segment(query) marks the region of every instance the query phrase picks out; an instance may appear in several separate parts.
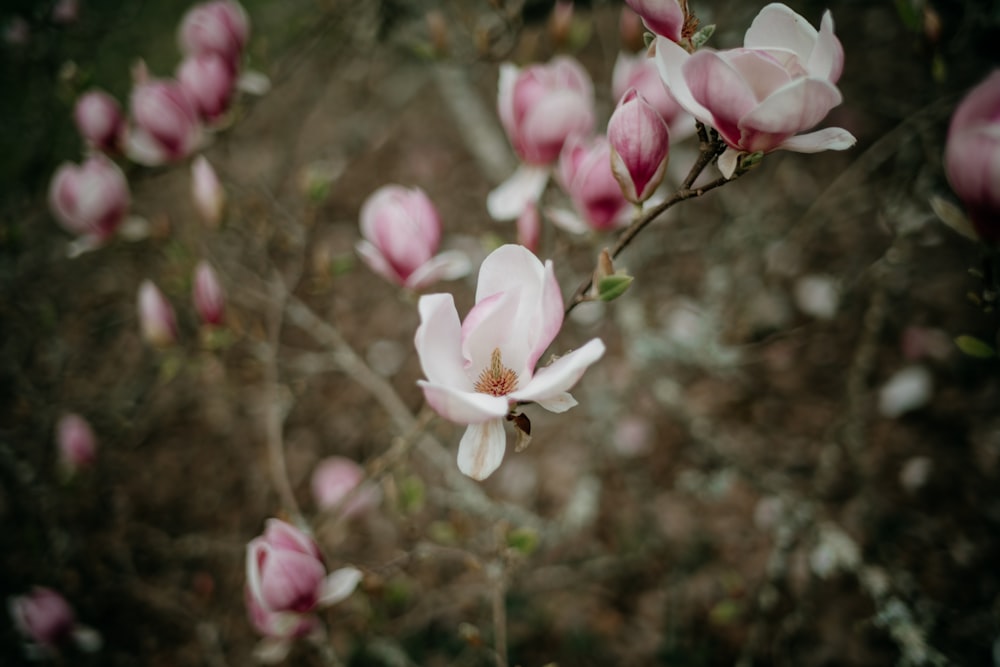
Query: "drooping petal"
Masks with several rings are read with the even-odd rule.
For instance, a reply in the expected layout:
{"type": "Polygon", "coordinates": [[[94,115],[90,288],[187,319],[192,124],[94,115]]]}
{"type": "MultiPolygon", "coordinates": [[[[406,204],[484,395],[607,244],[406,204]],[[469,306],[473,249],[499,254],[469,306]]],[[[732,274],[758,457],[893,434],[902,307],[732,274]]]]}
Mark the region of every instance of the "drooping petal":
{"type": "Polygon", "coordinates": [[[513,175],[488,194],[487,201],[487,211],[494,220],[503,221],[517,219],[528,203],[538,202],[549,180],[549,167],[525,164],[521,164],[513,175]]]}
{"type": "Polygon", "coordinates": [[[536,401],[554,398],[567,391],[578,381],[588,367],[601,358],[605,351],[605,344],[596,337],[580,348],[561,357],[551,364],[538,370],[527,386],[509,395],[511,399],[519,401],[536,401]]]}
{"type": "Polygon", "coordinates": [[[732,178],[739,161],[739,156],[744,152],[739,149],[731,147],[727,147],[725,151],[718,157],[717,165],[724,177],[728,179],[732,178]]]}
{"type": "Polygon", "coordinates": [[[417,382],[421,388],[428,403],[437,413],[450,421],[461,424],[477,424],[505,416],[509,410],[509,402],[507,398],[469,391],[461,391],[445,386],[433,384],[422,380],[417,382]]]}
{"type": "Polygon", "coordinates": [[[416,269],[405,282],[405,286],[415,290],[419,290],[440,280],[453,280],[463,277],[468,274],[471,269],[471,261],[465,253],[457,250],[440,253],[416,269]]]}
{"type": "Polygon", "coordinates": [[[777,147],[785,150],[803,153],[812,153],[830,150],[845,150],[853,146],[857,140],[851,133],[841,128],[826,128],[814,132],[790,137],[783,142],[777,147]]]}
{"type": "Polygon", "coordinates": [[[580,215],[568,209],[551,207],[545,211],[547,217],[558,227],[563,230],[573,234],[583,235],[589,232],[590,228],[580,215]]]}
{"type": "Polygon", "coordinates": [[[567,411],[579,403],[569,392],[564,392],[549,398],[536,400],[535,403],[541,407],[553,413],[561,413],[567,411]]]}
{"type": "Polygon", "coordinates": [[[451,294],[432,294],[423,296],[419,299],[418,306],[421,322],[415,334],[415,345],[423,371],[430,383],[452,387],[459,391],[471,392],[473,384],[464,369],[464,360],[461,354],[461,325],[451,294]]]}
{"type": "Polygon", "coordinates": [[[291,649],[293,643],[289,638],[269,637],[264,637],[254,648],[252,654],[256,662],[266,665],[275,665],[280,663],[286,659],[291,649]]]}
{"type": "Polygon", "coordinates": [[[494,419],[483,423],[470,425],[466,430],[459,444],[458,459],[458,467],[462,473],[477,480],[483,480],[495,471],[502,461],[506,447],[506,437],[503,421],[499,419],[494,419]]]}
{"type": "Polygon", "coordinates": [[[351,595],[363,577],[361,571],[353,567],[343,567],[329,574],[324,580],[320,590],[319,606],[327,606],[342,601],[351,595]]]}
{"type": "Polygon", "coordinates": [[[368,241],[362,240],[357,242],[355,247],[358,254],[364,263],[375,273],[398,285],[402,285],[406,283],[391,265],[378,249],[378,248],[368,241]]]}

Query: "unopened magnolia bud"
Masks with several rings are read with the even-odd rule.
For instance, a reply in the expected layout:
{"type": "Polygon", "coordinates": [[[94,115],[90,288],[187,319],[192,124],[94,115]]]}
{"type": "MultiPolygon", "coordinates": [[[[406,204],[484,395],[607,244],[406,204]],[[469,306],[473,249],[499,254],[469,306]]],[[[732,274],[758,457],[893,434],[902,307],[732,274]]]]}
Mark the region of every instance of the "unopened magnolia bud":
{"type": "Polygon", "coordinates": [[[381,501],[381,492],[378,486],[365,482],[366,475],[363,467],[350,459],[334,456],[322,460],[314,471],[311,482],[313,495],[319,508],[328,509],[339,507],[340,514],[346,518],[361,516],[373,510],[381,501]]]}
{"type": "Polygon", "coordinates": [[[682,4],[687,5],[679,0],[626,0],[626,4],[640,16],[649,30],[674,42],[681,41],[686,15],[682,4]]]}
{"type": "Polygon", "coordinates": [[[245,10],[239,3],[232,0],[212,0],[191,7],[183,17],[178,30],[178,42],[181,50],[185,55],[212,53],[220,56],[228,63],[233,71],[237,71],[250,33],[250,22],[245,10]]]}
{"type": "Polygon", "coordinates": [[[209,225],[213,227],[217,226],[222,219],[226,200],[226,194],[213,167],[204,156],[198,156],[192,163],[191,170],[192,182],[192,197],[196,208],[201,218],[209,225]]]}
{"type": "Polygon", "coordinates": [[[208,325],[218,325],[222,324],[224,314],[225,302],[223,291],[215,272],[209,264],[203,260],[199,262],[195,269],[193,285],[192,296],[195,308],[202,322],[208,325]]]}
{"type": "Polygon", "coordinates": [[[185,92],[194,103],[200,117],[207,121],[215,121],[228,110],[236,87],[236,75],[228,63],[219,55],[212,53],[206,53],[187,56],[177,69],[177,79],[185,92]]]}
{"type": "Polygon", "coordinates": [[[626,199],[637,204],[643,202],[653,194],[664,178],[669,158],[669,131],[666,123],[657,111],[634,89],[629,89],[623,97],[608,123],[608,140],[611,146],[611,163],[612,171],[626,199]]]}
{"type": "Polygon", "coordinates": [[[564,48],[567,44],[569,40],[572,28],[574,15],[574,4],[572,0],[556,0],[549,18],[548,28],[550,37],[558,49],[564,48]]]}
{"type": "Polygon", "coordinates": [[[119,104],[112,96],[102,90],[91,90],[80,97],[75,104],[73,117],[75,124],[84,140],[90,145],[103,151],[115,151],[119,150],[125,126],[123,113],[119,104]]]}
{"type": "Polygon", "coordinates": [[[147,279],[140,286],[138,296],[138,313],[142,335],[148,342],[157,347],[167,347],[176,342],[178,334],[174,310],[166,298],[153,282],[147,279]]]}
{"type": "Polygon", "coordinates": [[[67,414],[60,419],[57,426],[56,435],[60,465],[69,473],[73,473],[78,469],[92,464],[96,456],[96,438],[88,422],[78,414],[67,414]]]}
{"type": "Polygon", "coordinates": [[[91,237],[98,242],[103,242],[112,236],[126,218],[130,205],[130,193],[125,176],[116,164],[102,154],[94,154],[81,165],[66,162],[57,169],[49,188],[49,202],[51,210],[63,227],[77,235],[91,237]]]}
{"type": "Polygon", "coordinates": [[[44,648],[51,648],[71,638],[75,623],[75,618],[71,607],[61,595],[50,589],[36,586],[29,594],[11,598],[7,603],[16,628],[25,638],[44,648]]]}
{"type": "Polygon", "coordinates": [[[605,248],[599,256],[597,266],[594,271],[592,291],[593,295],[603,301],[610,301],[616,299],[627,291],[634,279],[623,270],[616,271],[613,266],[612,258],[605,248]]]}

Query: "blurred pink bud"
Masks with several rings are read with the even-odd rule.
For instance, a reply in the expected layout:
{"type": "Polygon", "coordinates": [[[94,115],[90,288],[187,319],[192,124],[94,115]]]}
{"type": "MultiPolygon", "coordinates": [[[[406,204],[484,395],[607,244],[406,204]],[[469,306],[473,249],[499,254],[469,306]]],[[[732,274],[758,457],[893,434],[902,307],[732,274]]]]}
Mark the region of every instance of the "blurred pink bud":
{"type": "Polygon", "coordinates": [[[157,347],[167,347],[176,342],[178,334],[174,310],[166,298],[156,285],[147,279],[141,283],[138,295],[138,313],[142,335],[148,342],[157,347]]]}
{"type": "Polygon", "coordinates": [[[48,588],[34,587],[31,592],[22,596],[13,597],[8,600],[9,610],[17,631],[28,640],[44,648],[51,648],[70,639],[75,628],[75,619],[73,611],[65,599],[58,593],[48,588]]]}
{"type": "Polygon", "coordinates": [[[54,23],[61,24],[68,24],[77,21],[79,17],[79,0],[58,0],[53,7],[51,15],[54,23]]]}
{"type": "Polygon", "coordinates": [[[67,471],[72,472],[79,468],[91,465],[96,457],[96,438],[92,429],[87,421],[78,414],[67,414],[60,419],[57,425],[57,444],[60,463],[67,471]]]}
{"type": "MultiPolygon", "coordinates": [[[[632,206],[625,198],[612,170],[611,146],[606,136],[599,136],[587,141],[577,137],[568,141],[562,153],[557,174],[559,182],[569,196],[582,220],[590,229],[605,231],[627,224],[632,212],[632,206]]],[[[553,218],[556,223],[575,231],[576,229],[557,218],[553,218]]]]}
{"type": "Polygon", "coordinates": [[[528,249],[537,254],[541,231],[541,218],[537,204],[533,202],[529,202],[525,207],[524,210],[518,218],[516,223],[517,235],[517,242],[528,249]]]}
{"type": "Polygon", "coordinates": [[[686,17],[684,8],[679,0],[625,0],[626,4],[642,18],[647,28],[652,32],[673,42],[681,41],[686,17]]]}
{"type": "Polygon", "coordinates": [[[659,74],[654,60],[643,53],[633,55],[621,51],[616,60],[612,74],[612,93],[616,99],[620,100],[630,88],[634,88],[659,114],[667,124],[672,142],[676,142],[693,135],[696,129],[695,119],[678,104],[664,84],[659,74]]]}
{"type": "Polygon", "coordinates": [[[201,118],[213,122],[228,110],[235,90],[236,80],[235,73],[219,55],[212,53],[203,53],[186,57],[177,70],[177,78],[181,86],[194,103],[201,118]]]}
{"type": "Polygon", "coordinates": [[[595,119],[592,81],[586,71],[575,59],[567,56],[558,56],[546,64],[536,64],[523,69],[506,62],[500,68],[498,90],[498,112],[504,128],[516,152],[524,162],[543,165],[551,163],[557,159],[564,143],[571,134],[588,134],[594,127],[595,119]]]}
{"type": "Polygon", "coordinates": [[[437,210],[426,194],[419,188],[408,189],[398,185],[387,185],[379,188],[366,199],[360,210],[360,225],[363,238],[357,245],[357,250],[363,261],[374,271],[395,284],[412,289],[419,289],[442,279],[453,279],[466,274],[470,264],[463,253],[447,252],[435,255],[441,237],[441,223],[437,210]]]}
{"type": "Polygon", "coordinates": [[[279,638],[293,638],[308,632],[315,625],[310,616],[318,607],[329,605],[349,597],[361,578],[361,573],[354,568],[343,568],[328,575],[317,545],[311,537],[293,525],[277,519],[268,519],[263,535],[254,539],[247,545],[246,560],[247,585],[246,598],[251,619],[258,631],[267,636],[279,638]]]}
{"type": "Polygon", "coordinates": [[[225,192],[214,169],[204,156],[199,156],[192,161],[191,169],[192,181],[192,196],[196,209],[203,220],[213,228],[221,222],[225,206],[226,198],[225,192]]]}
{"type": "Polygon", "coordinates": [[[130,193],[125,176],[115,163],[102,154],[96,154],[87,158],[83,164],[77,165],[68,162],[61,165],[54,175],[49,190],[49,205],[53,213],[62,226],[74,234],[92,237],[99,241],[104,241],[114,234],[127,215],[130,204],[130,193]]]}
{"type": "Polygon", "coordinates": [[[990,75],[968,93],[955,110],[951,120],[945,147],[945,169],[949,183],[964,204],[970,220],[979,238],[985,243],[992,245],[1000,244],[1000,70],[994,70],[990,75]]]}
{"type": "Polygon", "coordinates": [[[193,285],[193,300],[196,311],[203,322],[209,325],[220,325],[223,319],[225,304],[225,298],[220,284],[214,270],[206,261],[202,260],[196,266],[193,285]]]}
{"type": "Polygon", "coordinates": [[[215,0],[196,5],[188,10],[182,19],[178,32],[178,40],[181,51],[186,55],[216,54],[224,60],[234,73],[239,70],[240,61],[250,33],[250,23],[247,13],[239,3],[232,0],[215,0]]]}
{"type": "Polygon", "coordinates": [[[857,140],[843,128],[829,128],[805,134],[797,134],[818,124],[832,108],[842,103],[842,96],[836,85],[843,68],[844,50],[834,33],[833,19],[829,11],[825,12],[818,32],[802,17],[783,4],[773,2],[762,9],[746,33],[743,48],[720,51],[701,49],[692,54],[668,39],[658,37],[654,57],[662,77],[677,102],[696,118],[717,130],[730,148],[717,161],[722,174],[730,178],[737,167],[739,154],[783,150],[808,153],[851,148],[857,140]]]}
{"type": "Polygon", "coordinates": [[[184,158],[198,147],[202,139],[202,133],[196,106],[180,84],[172,80],[154,80],[136,85],[132,90],[130,106],[133,125],[128,135],[127,154],[135,162],[148,166],[154,166],[184,158]]]}
{"type": "Polygon", "coordinates": [[[573,0],[556,0],[549,18],[548,29],[553,41],[557,46],[561,47],[565,45],[569,39],[572,28],[574,13],[574,4],[573,0]]]}
{"type": "Polygon", "coordinates": [[[663,180],[669,156],[669,133],[666,123],[647,101],[634,89],[630,89],[621,99],[608,124],[608,139],[611,146],[611,165],[614,176],[618,182],[626,199],[634,203],[641,203],[650,197],[663,180]]]}
{"type": "Polygon", "coordinates": [[[74,121],[81,135],[89,145],[103,151],[114,152],[119,150],[125,129],[125,122],[121,107],[115,98],[100,90],[91,90],[78,98],[74,110],[74,121]]]}
{"type": "Polygon", "coordinates": [[[621,12],[619,22],[619,31],[622,47],[629,52],[637,52],[644,49],[644,29],[641,17],[627,6],[623,6],[621,12]]]}
{"type": "Polygon", "coordinates": [[[313,496],[319,509],[328,509],[335,508],[351,495],[344,506],[339,508],[339,513],[346,518],[362,516],[376,507],[381,501],[381,492],[378,486],[365,482],[365,473],[364,468],[352,460],[342,457],[333,456],[322,460],[314,470],[311,481],[313,496]],[[360,484],[361,488],[355,491],[360,484]]]}

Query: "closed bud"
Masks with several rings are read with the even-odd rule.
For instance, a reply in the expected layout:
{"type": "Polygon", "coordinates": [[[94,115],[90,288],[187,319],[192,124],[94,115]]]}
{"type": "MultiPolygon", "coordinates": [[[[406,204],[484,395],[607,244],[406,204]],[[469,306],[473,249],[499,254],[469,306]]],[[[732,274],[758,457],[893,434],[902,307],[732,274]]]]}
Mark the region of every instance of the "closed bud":
{"type": "Polygon", "coordinates": [[[213,167],[204,156],[198,156],[192,163],[191,170],[192,198],[196,208],[202,220],[212,227],[216,227],[222,220],[226,199],[226,194],[213,167]]]}
{"type": "Polygon", "coordinates": [[[216,274],[211,266],[204,260],[199,262],[195,268],[192,295],[194,306],[202,322],[208,325],[218,325],[222,324],[224,314],[225,302],[224,294],[216,274]]]}
{"type": "Polygon", "coordinates": [[[130,102],[132,126],[128,134],[126,151],[129,158],[138,163],[148,166],[155,166],[184,158],[196,149],[202,141],[202,132],[197,108],[182,86],[177,81],[153,79],[133,87],[130,102]]]}
{"type": "Polygon", "coordinates": [[[76,103],[73,116],[75,125],[88,145],[103,151],[112,152],[119,151],[125,128],[124,117],[119,103],[108,93],[98,90],[92,90],[79,97],[76,103]]]}
{"type": "Polygon", "coordinates": [[[597,136],[588,141],[574,136],[568,141],[561,154],[557,176],[560,184],[569,196],[579,217],[575,223],[563,216],[551,216],[555,223],[571,231],[578,231],[580,221],[584,230],[608,231],[627,224],[631,216],[632,208],[626,199],[612,169],[612,149],[606,136],[597,136]]]}
{"type": "Polygon", "coordinates": [[[187,56],[177,70],[177,79],[185,92],[193,102],[200,117],[207,121],[215,121],[228,110],[236,87],[236,78],[235,73],[220,55],[210,53],[187,56]]]}
{"type": "Polygon", "coordinates": [[[66,414],[58,422],[56,432],[57,445],[60,465],[67,473],[71,474],[80,468],[90,466],[96,458],[96,437],[88,422],[78,414],[66,414]]]}
{"type": "Polygon", "coordinates": [[[77,235],[91,237],[100,243],[111,237],[125,219],[130,206],[130,193],[125,176],[115,163],[103,155],[97,154],[89,157],[81,166],[66,162],[58,168],[50,185],[49,202],[51,210],[63,227],[77,235]]]}
{"type": "Polygon", "coordinates": [[[233,71],[238,71],[242,56],[250,34],[250,23],[246,12],[240,4],[232,0],[215,0],[196,5],[189,9],[182,19],[178,32],[178,40],[181,51],[186,55],[215,54],[223,58],[233,71]]]}
{"type": "Polygon", "coordinates": [[[686,18],[686,13],[683,5],[687,5],[679,0],[626,0],[626,4],[641,17],[647,28],[654,33],[675,42],[681,41],[686,18]]]}
{"type": "Polygon", "coordinates": [[[173,308],[156,285],[147,279],[141,283],[138,294],[138,313],[141,331],[144,338],[151,344],[157,347],[166,347],[175,343],[178,335],[176,320],[173,308]]]}
{"type": "Polygon", "coordinates": [[[634,89],[630,89],[623,97],[611,117],[608,127],[608,137],[611,147],[611,162],[612,170],[625,198],[636,204],[643,202],[651,196],[664,178],[669,156],[669,131],[665,122],[652,106],[634,89]]]}
{"type": "Polygon", "coordinates": [[[381,492],[378,486],[365,482],[365,473],[364,468],[352,460],[342,457],[333,456],[325,459],[318,464],[311,478],[312,492],[317,505],[322,510],[337,508],[339,514],[346,518],[362,516],[377,507],[381,500],[381,492]]]}
{"type": "Polygon", "coordinates": [[[75,625],[75,617],[70,605],[59,593],[45,587],[35,587],[30,593],[8,599],[8,607],[16,628],[24,638],[44,649],[52,649],[71,638],[75,625]]]}

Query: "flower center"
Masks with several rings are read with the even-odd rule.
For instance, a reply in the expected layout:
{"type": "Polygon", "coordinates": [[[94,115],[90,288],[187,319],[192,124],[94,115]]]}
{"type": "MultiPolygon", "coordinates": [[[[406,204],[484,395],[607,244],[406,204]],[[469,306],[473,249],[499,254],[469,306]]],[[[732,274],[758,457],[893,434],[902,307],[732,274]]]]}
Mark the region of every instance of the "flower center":
{"type": "Polygon", "coordinates": [[[492,353],[489,367],[483,369],[474,387],[476,392],[497,396],[505,396],[517,389],[518,377],[516,373],[503,365],[499,348],[495,348],[492,353]]]}

